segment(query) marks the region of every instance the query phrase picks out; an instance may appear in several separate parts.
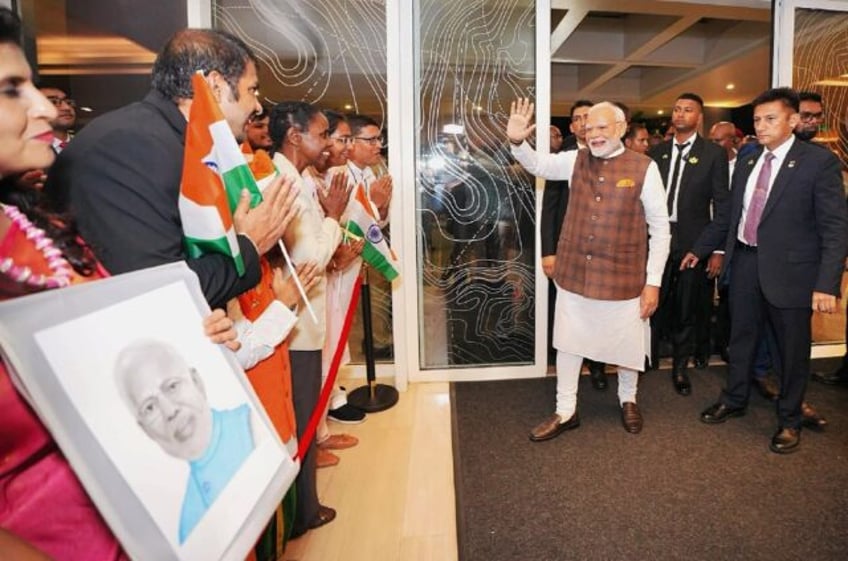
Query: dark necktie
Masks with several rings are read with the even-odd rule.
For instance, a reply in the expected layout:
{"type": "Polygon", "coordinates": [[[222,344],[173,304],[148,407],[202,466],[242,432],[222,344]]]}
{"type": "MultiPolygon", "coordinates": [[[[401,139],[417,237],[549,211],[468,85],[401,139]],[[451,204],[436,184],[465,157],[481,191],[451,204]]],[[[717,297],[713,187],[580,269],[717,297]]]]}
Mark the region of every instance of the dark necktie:
{"type": "Polygon", "coordinates": [[[767,198],[772,166],[772,161],[775,157],[773,153],[767,152],[764,156],[764,162],[756,181],[755,188],[748,206],[743,234],[746,243],[753,246],[757,246],[757,232],[763,211],[767,198]]]}
{"type": "Polygon", "coordinates": [[[675,145],[678,151],[670,177],[671,181],[668,191],[667,205],[669,216],[672,215],[675,196],[677,191],[682,167],[682,160],[683,152],[690,143],[688,141],[684,143],[675,145]]]}

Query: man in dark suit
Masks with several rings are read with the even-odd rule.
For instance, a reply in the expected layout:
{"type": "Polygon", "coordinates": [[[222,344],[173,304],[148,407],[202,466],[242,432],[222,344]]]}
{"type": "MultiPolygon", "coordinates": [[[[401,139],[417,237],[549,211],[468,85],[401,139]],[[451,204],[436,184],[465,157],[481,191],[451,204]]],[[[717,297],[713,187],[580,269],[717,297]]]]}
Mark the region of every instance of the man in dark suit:
{"type": "Polygon", "coordinates": [[[673,138],[650,150],[648,155],[656,161],[665,184],[672,236],[670,253],[665,269],[661,293],[660,308],[652,320],[652,362],[656,365],[658,342],[663,331],[669,333],[672,340],[673,356],[672,379],[675,390],[683,396],[691,394],[691,384],[687,371],[689,359],[695,354],[695,332],[699,299],[705,286],[703,277],[714,278],[720,272],[723,258],[714,230],[713,214],[718,221],[721,213],[726,213],[729,196],[728,185],[728,163],[725,151],[697,134],[698,127],[702,125],[703,101],[697,94],[683,93],[676,100],[672,114],[673,138]],[[697,260],[684,262],[686,254],[697,256],[697,260]]]}
{"type": "Polygon", "coordinates": [[[228,300],[255,286],[260,278],[259,256],[275,246],[293,217],[294,190],[289,191],[289,183],[276,182],[265,189],[263,202],[248,211],[246,199],[234,216],[234,225],[246,272],[239,276],[230,257],[212,253],[197,257],[187,256],[183,246],[183,233],[178,204],[183,163],[184,137],[193,95],[191,78],[196,69],[207,69],[205,78],[237,140],[241,140],[248,117],[262,109],[257,99],[258,81],[255,56],[241,40],[227,33],[213,30],[187,29],[176,33],[158,55],[153,69],[152,89],[144,99],[102,116],[82,130],[59,156],[51,169],[45,191],[61,211],[69,204],[80,231],[106,269],[115,274],[182,260],[197,274],[205,297],[212,307],[224,307],[228,300]]]}
{"type": "Polygon", "coordinates": [[[757,345],[766,326],[774,335],[775,348],[770,350],[781,389],[777,403],[778,429],[770,441],[770,449],[776,453],[794,452],[799,448],[803,400],[809,371],[812,310],[830,314],[836,311],[843,265],[848,247],[848,209],[845,202],[838,159],[830,152],[796,139],[792,133],[799,120],[799,99],[796,92],[786,87],[768,90],[754,100],[754,126],[762,149],[737,163],[732,186],[732,199],[725,253],[732,270],[730,277],[731,332],[727,383],[718,401],[700,415],[703,422],[713,424],[744,414],[751,388],[751,374],[757,345]]]}

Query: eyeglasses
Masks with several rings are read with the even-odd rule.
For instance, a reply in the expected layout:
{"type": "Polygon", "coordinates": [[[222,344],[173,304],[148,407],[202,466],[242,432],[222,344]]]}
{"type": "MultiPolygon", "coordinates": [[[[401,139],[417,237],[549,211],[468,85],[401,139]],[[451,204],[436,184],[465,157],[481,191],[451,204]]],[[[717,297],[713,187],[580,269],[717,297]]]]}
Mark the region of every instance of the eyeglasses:
{"type": "Polygon", "coordinates": [[[64,103],[72,108],[76,108],[76,101],[73,99],[65,97],[63,98],[56,96],[47,96],[47,98],[54,106],[58,107],[64,103]]]}
{"type": "Polygon", "coordinates": [[[353,144],[354,140],[355,139],[351,136],[340,136],[336,137],[331,137],[331,138],[335,143],[339,144],[348,145],[353,144]]]}
{"type": "MultiPolygon", "coordinates": [[[[605,125],[590,126],[586,126],[586,133],[587,135],[591,134],[596,131],[600,134],[605,134],[610,128],[615,125],[603,124],[605,125]]],[[[615,124],[622,123],[625,121],[615,121],[615,124]]]]}
{"type": "Polygon", "coordinates": [[[382,146],[385,139],[381,136],[376,137],[354,137],[354,139],[364,142],[372,146],[382,146]]]}
{"type": "Polygon", "coordinates": [[[824,120],[824,113],[822,112],[813,113],[807,112],[800,112],[800,119],[803,121],[820,120],[824,120]]]}

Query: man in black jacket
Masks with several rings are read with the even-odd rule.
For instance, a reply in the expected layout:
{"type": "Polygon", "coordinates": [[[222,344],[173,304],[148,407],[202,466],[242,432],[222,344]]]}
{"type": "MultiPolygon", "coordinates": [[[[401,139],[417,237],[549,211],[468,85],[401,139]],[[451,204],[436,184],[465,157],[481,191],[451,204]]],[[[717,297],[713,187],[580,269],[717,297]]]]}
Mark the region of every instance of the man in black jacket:
{"type": "MultiPolygon", "coordinates": [[[[702,125],[703,101],[697,94],[684,93],[676,100],[672,114],[673,138],[655,147],[648,153],[657,163],[665,184],[672,237],[671,250],[663,277],[659,311],[652,318],[652,345],[656,350],[660,333],[665,330],[671,335],[673,350],[672,382],[676,391],[683,396],[691,394],[691,384],[687,373],[688,363],[695,350],[695,329],[698,299],[705,284],[702,277],[714,278],[721,270],[723,255],[715,250],[721,250],[720,243],[708,242],[710,230],[715,228],[712,216],[719,220],[721,213],[726,213],[729,198],[728,183],[728,163],[725,151],[697,134],[698,127],[702,125]],[[698,257],[697,264],[684,261],[684,256],[691,253],[698,257]]],[[[652,363],[659,354],[652,351],[652,363]]]]}
{"type": "Polygon", "coordinates": [[[60,209],[68,207],[76,219],[80,232],[108,271],[120,273],[177,261],[185,261],[197,275],[207,301],[214,307],[223,307],[228,300],[255,286],[260,278],[259,256],[276,244],[294,215],[292,207],[294,192],[287,183],[276,182],[263,191],[264,201],[250,210],[245,198],[234,216],[234,225],[246,272],[239,276],[229,257],[219,254],[208,254],[198,258],[188,258],[183,247],[183,233],[178,206],[183,160],[185,130],[193,95],[190,76],[201,69],[234,135],[240,140],[249,116],[262,109],[257,100],[258,82],[255,56],[241,40],[227,33],[213,30],[187,29],[176,33],[159,54],[153,68],[152,89],[144,99],[102,116],[83,129],[59,156],[51,170],[45,190],[60,209]]]}

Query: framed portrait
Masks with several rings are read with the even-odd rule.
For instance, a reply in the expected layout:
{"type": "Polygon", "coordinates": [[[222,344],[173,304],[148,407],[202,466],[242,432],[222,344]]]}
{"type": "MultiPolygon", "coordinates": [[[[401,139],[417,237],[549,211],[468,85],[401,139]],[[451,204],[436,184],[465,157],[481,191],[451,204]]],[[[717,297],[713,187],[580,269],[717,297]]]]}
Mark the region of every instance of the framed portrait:
{"type": "Polygon", "coordinates": [[[202,319],[210,313],[195,275],[182,262],[118,276],[65,289],[46,292],[0,304],[0,345],[14,382],[48,428],[108,524],[131,558],[166,560],[243,560],[297,475],[298,465],[288,454],[232,352],[212,342],[203,334],[202,319]]]}

